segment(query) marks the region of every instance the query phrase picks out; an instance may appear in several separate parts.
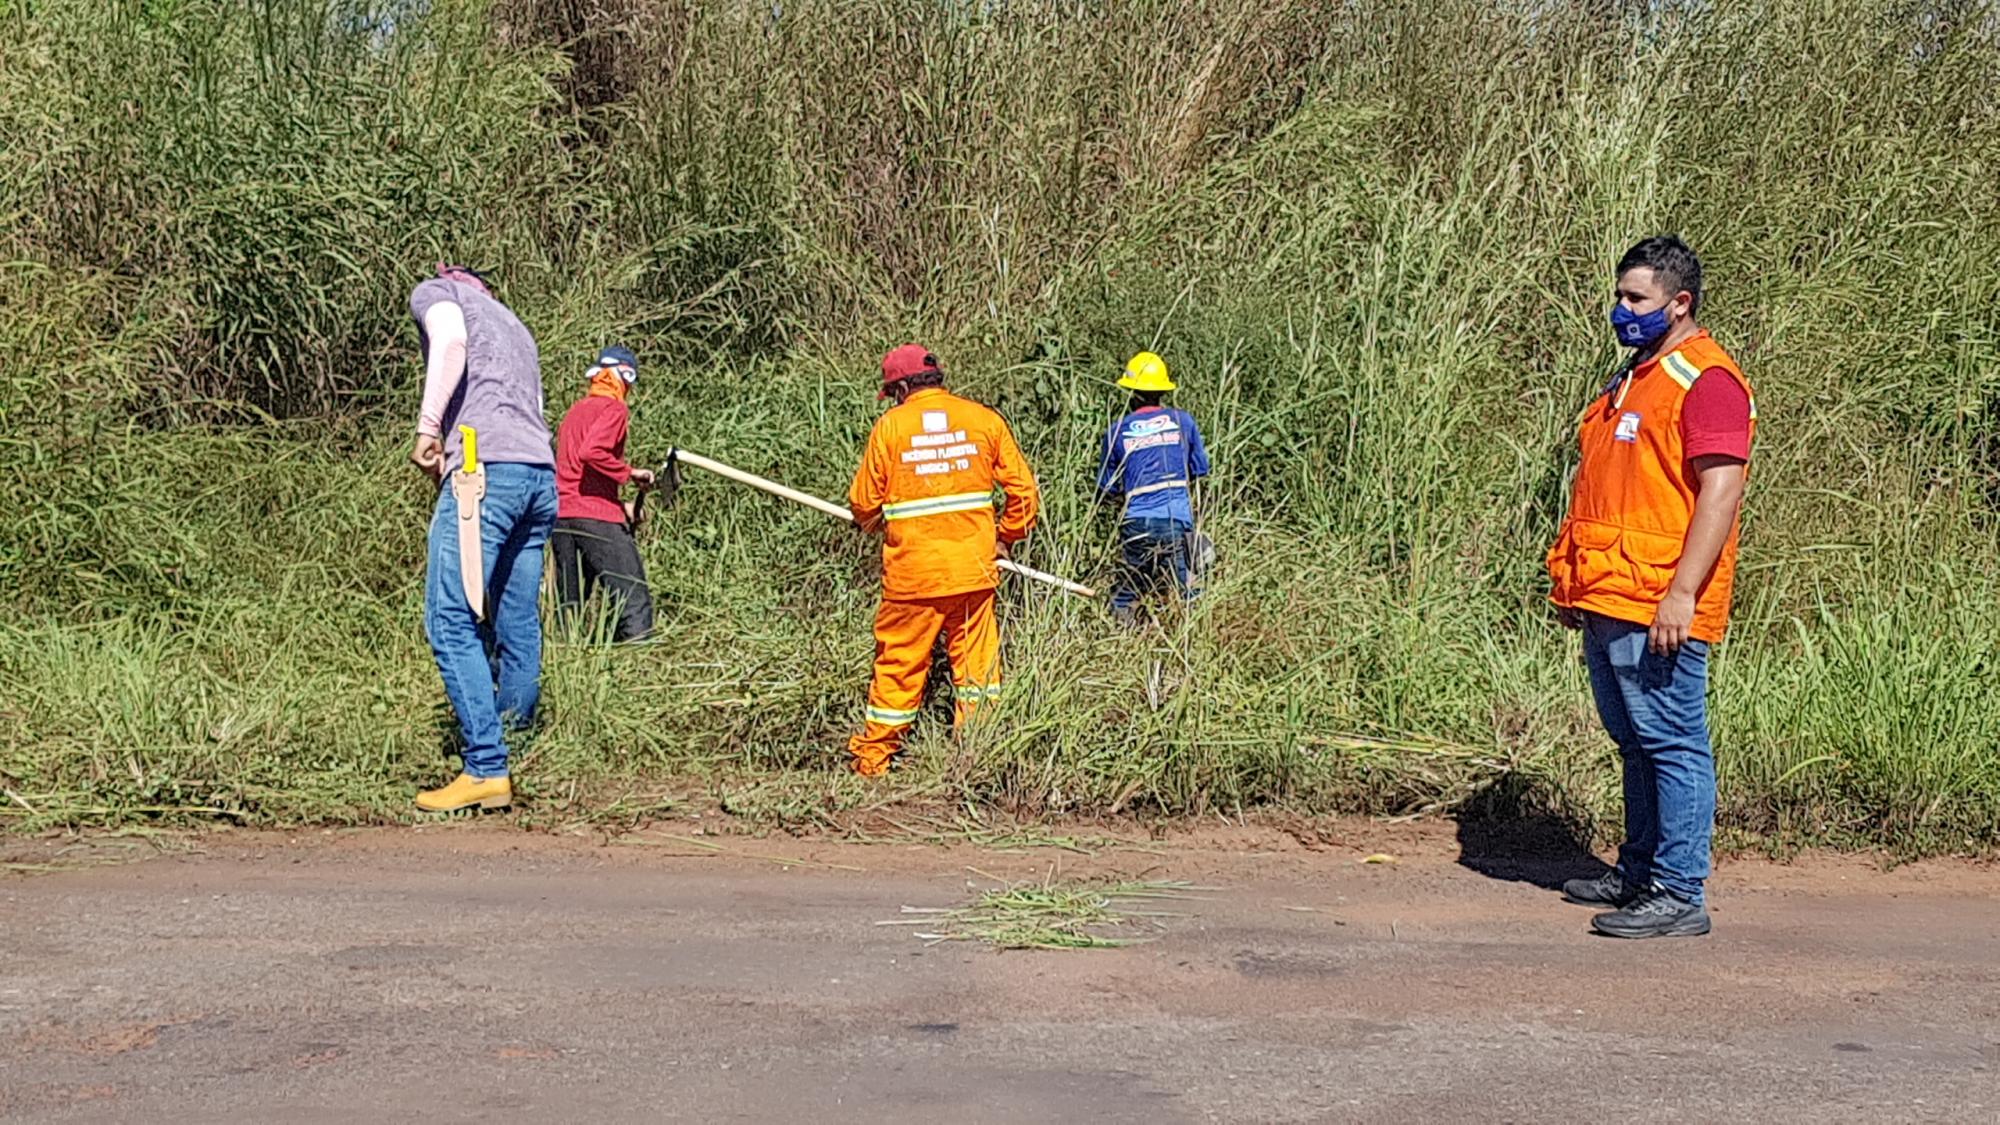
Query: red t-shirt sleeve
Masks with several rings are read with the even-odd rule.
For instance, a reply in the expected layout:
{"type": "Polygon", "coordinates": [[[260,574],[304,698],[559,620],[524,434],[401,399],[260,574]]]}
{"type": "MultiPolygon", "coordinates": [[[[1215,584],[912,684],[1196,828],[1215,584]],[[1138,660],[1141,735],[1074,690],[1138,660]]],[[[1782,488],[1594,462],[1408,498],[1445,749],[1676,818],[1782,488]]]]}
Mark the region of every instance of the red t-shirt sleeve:
{"type": "Polygon", "coordinates": [[[1691,460],[1703,456],[1723,456],[1747,462],[1750,454],[1751,399],[1743,383],[1724,369],[1718,367],[1704,370],[1684,399],[1681,423],[1685,457],[1691,460]]]}

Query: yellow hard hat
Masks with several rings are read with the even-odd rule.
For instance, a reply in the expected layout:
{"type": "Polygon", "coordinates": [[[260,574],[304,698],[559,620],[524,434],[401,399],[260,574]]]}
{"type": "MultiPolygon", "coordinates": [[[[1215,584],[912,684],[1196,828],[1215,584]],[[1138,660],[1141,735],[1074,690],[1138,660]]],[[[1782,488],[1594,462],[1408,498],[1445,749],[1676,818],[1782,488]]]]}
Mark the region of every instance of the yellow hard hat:
{"type": "Polygon", "coordinates": [[[1117,385],[1124,389],[1146,392],[1166,392],[1176,390],[1175,385],[1170,379],[1166,363],[1156,354],[1148,351],[1139,353],[1129,360],[1117,385]]]}

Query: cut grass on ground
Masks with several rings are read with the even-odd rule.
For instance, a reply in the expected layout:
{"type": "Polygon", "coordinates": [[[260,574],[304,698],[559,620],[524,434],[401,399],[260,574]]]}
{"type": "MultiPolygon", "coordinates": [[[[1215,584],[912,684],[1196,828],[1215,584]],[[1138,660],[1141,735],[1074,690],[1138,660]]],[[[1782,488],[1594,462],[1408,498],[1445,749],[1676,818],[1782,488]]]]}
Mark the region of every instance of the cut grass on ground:
{"type": "Polygon", "coordinates": [[[948,941],[979,941],[999,950],[1020,949],[1054,950],[1121,947],[1143,941],[1162,928],[1161,919],[1180,916],[1178,912],[1135,908],[1132,904],[1193,900],[1203,888],[1176,881],[1058,881],[1054,869],[1040,882],[1013,883],[981,894],[971,905],[955,908],[903,906],[904,918],[882,921],[879,925],[925,927],[914,936],[930,944],[948,941]]]}

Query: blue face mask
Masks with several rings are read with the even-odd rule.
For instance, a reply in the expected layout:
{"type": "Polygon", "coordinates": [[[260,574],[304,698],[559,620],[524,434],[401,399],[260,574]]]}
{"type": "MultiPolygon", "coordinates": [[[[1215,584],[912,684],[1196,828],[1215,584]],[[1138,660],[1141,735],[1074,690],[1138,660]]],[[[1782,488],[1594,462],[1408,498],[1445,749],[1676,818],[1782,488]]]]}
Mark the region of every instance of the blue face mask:
{"type": "Polygon", "coordinates": [[[1628,347],[1641,348],[1649,346],[1659,341],[1669,332],[1671,325],[1667,305],[1646,314],[1634,314],[1621,302],[1611,308],[1610,320],[1621,344],[1628,347]]]}

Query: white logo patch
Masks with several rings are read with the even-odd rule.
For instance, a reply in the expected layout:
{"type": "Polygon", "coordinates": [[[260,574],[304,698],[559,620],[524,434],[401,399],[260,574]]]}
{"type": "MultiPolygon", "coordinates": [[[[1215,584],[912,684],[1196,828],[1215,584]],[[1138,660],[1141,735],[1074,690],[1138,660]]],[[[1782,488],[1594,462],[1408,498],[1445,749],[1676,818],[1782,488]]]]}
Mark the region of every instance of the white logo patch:
{"type": "Polygon", "coordinates": [[[1641,420],[1641,415],[1635,412],[1626,412],[1621,415],[1615,431],[1616,440],[1627,443],[1637,443],[1641,420]]]}
{"type": "Polygon", "coordinates": [[[949,431],[949,421],[946,412],[940,411],[925,411],[922,415],[922,423],[924,431],[928,433],[939,433],[949,431]]]}

